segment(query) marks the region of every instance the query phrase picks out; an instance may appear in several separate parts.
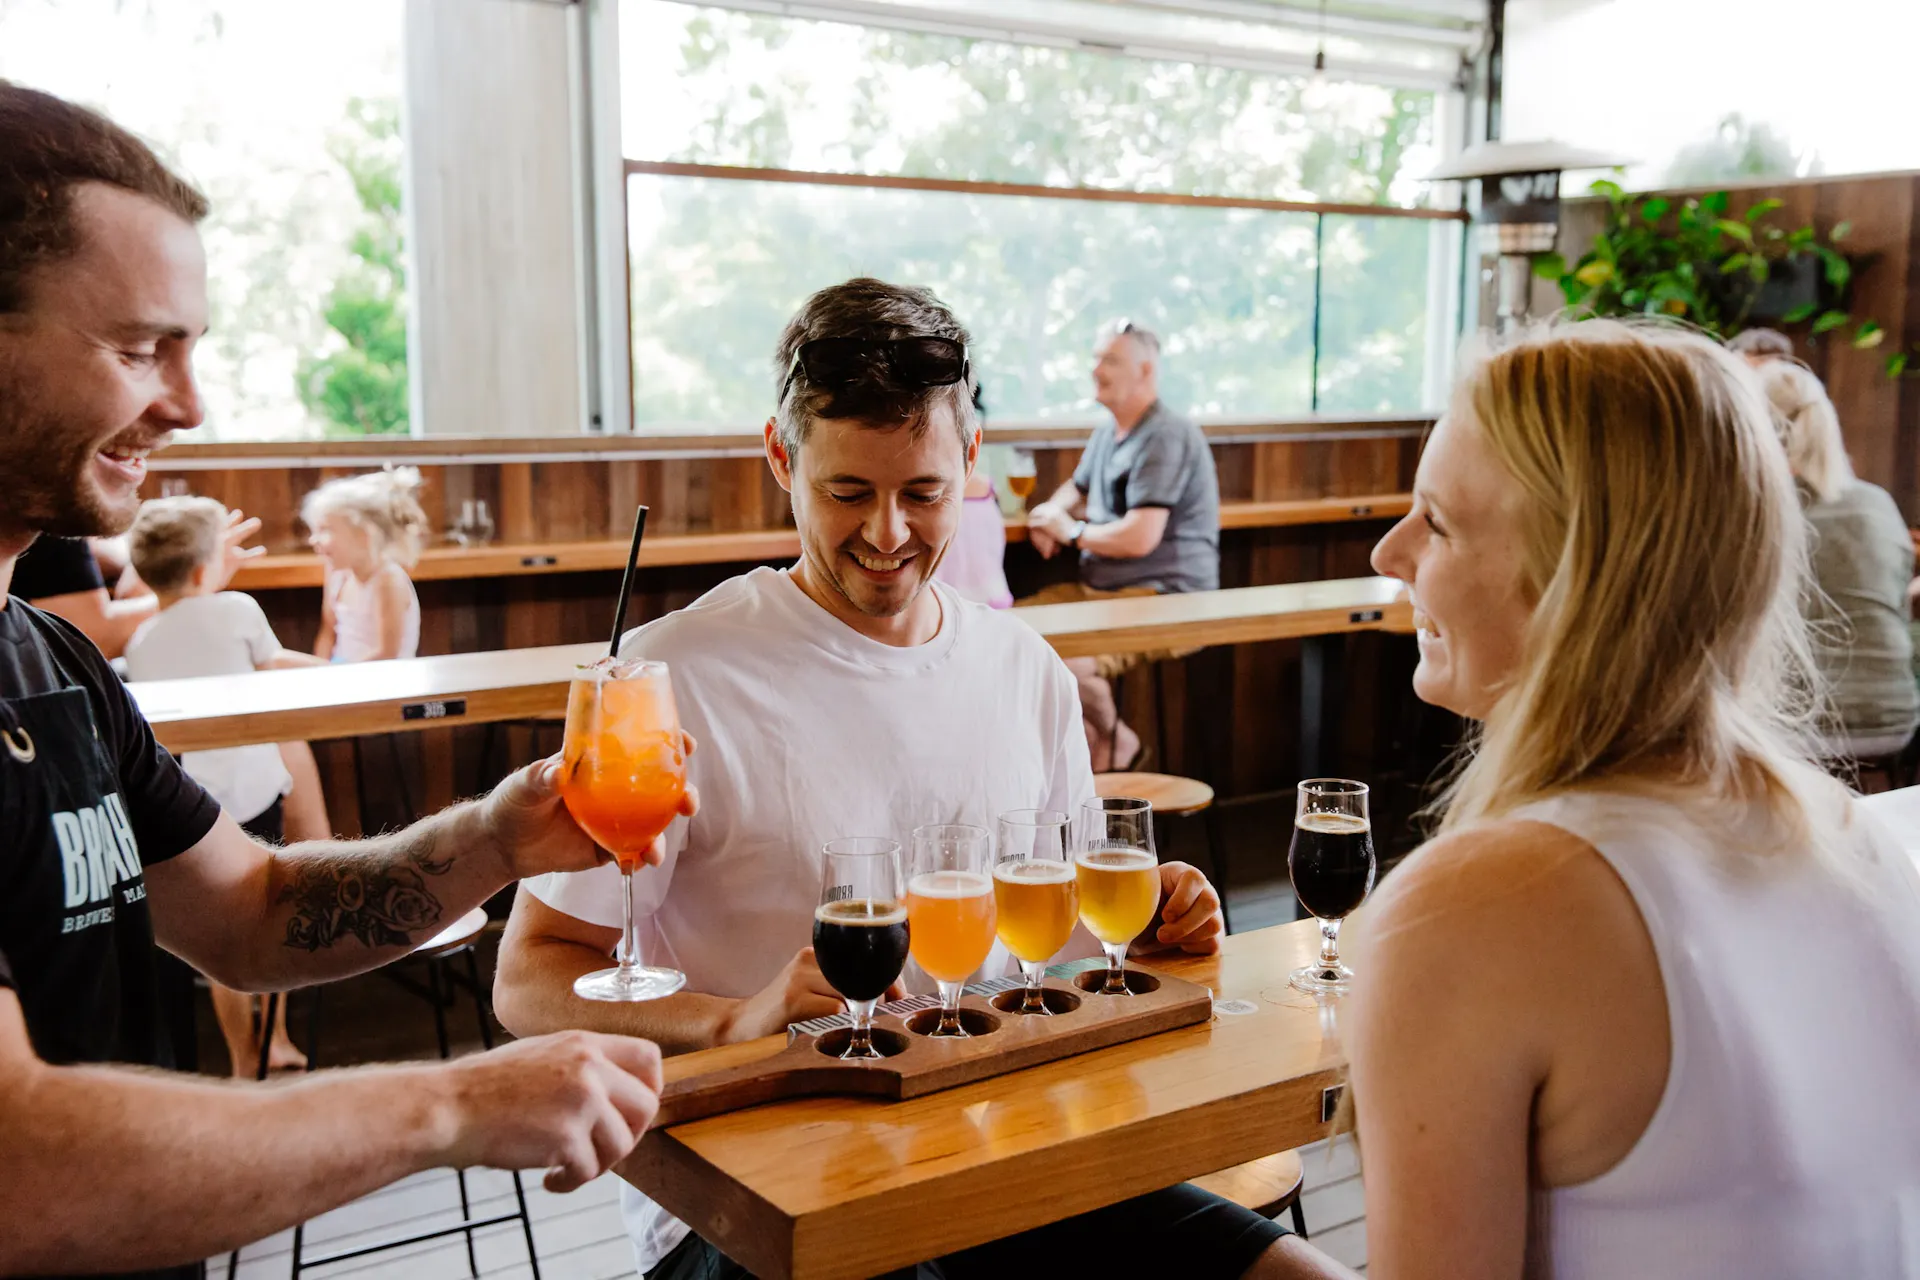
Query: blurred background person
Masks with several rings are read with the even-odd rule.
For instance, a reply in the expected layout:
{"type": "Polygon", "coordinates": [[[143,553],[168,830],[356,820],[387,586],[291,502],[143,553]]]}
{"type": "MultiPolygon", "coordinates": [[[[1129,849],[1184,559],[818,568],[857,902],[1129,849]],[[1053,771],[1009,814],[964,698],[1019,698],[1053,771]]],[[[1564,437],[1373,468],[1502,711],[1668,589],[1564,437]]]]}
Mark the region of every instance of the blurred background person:
{"type": "MultiPolygon", "coordinates": [[[[318,658],[283,649],[258,604],[246,593],[218,589],[224,534],[233,523],[226,507],[209,497],[171,497],[144,502],[126,541],[131,567],[154,591],[159,609],[132,634],[125,656],[130,680],[155,680],[238,674],[255,670],[322,664],[318,658]]],[[[254,838],[277,846],[285,842],[284,801],[294,785],[279,748],[265,744],[184,753],[181,766],[254,838]]],[[[251,1078],[259,1057],[259,996],[238,992],[208,980],[213,1007],[229,1052],[232,1075],[251,1078]]],[[[307,1060],[288,1037],[282,1001],[269,1048],[270,1070],[304,1068],[307,1060]]]]}
{"type": "MultiPolygon", "coordinates": [[[[967,479],[957,531],[935,569],[935,578],[954,588],[962,597],[998,609],[1012,608],[1013,598],[1005,573],[1006,527],[993,481],[983,457],[967,479]]],[[[976,384],[972,402],[983,426],[987,412],[981,389],[976,384]]]]}
{"type": "Polygon", "coordinates": [[[321,626],[314,654],[335,663],[415,657],[419,646],[420,604],[407,570],[416,562],[429,526],[416,495],[422,481],[417,468],[400,467],[330,481],[309,493],[302,505],[302,518],[309,528],[311,545],[325,562],[326,575],[321,626]]]}
{"type": "Polygon", "coordinates": [[[1826,751],[1834,760],[1870,760],[1900,753],[1920,726],[1920,693],[1913,674],[1913,638],[1909,628],[1908,586],[1915,574],[1911,533],[1889,493],[1856,477],[1847,454],[1836,411],[1819,380],[1807,368],[1787,360],[1773,360],[1759,370],[1812,530],[1811,551],[1814,590],[1804,603],[1813,630],[1816,657],[1837,721],[1826,738],[1826,751]]]}
{"type": "MultiPolygon", "coordinates": [[[[1158,391],[1159,338],[1151,331],[1124,319],[1101,329],[1093,375],[1095,397],[1111,418],[1096,428],[1071,478],[1028,514],[1030,539],[1045,558],[1066,547],[1079,552],[1079,581],[1046,587],[1023,603],[1050,603],[1109,595],[1213,590],[1219,587],[1219,489],[1211,448],[1198,425],[1164,405],[1158,391]]],[[[1095,772],[1129,768],[1142,762],[1140,738],[1119,717],[1110,681],[1136,664],[1183,656],[1172,652],[1070,659],[1078,683],[1095,772]]]]}
{"type": "Polygon", "coordinates": [[[1740,332],[1727,341],[1727,349],[1744,359],[1751,368],[1760,369],[1775,361],[1793,362],[1796,358],[1791,339],[1779,331],[1766,328],[1750,328],[1740,332]]]}

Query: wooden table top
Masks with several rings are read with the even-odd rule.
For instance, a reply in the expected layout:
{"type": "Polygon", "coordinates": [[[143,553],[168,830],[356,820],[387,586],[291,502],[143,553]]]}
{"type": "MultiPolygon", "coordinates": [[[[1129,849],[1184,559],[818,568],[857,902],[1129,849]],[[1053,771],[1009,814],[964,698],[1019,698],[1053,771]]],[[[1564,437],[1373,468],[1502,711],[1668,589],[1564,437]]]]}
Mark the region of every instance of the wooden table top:
{"type": "MultiPolygon", "coordinates": [[[[498,577],[620,569],[624,565],[629,543],[624,539],[490,544],[475,547],[441,546],[426,549],[411,573],[416,581],[498,577]]],[[[797,558],[799,551],[798,535],[792,528],[658,535],[646,539],[639,562],[644,567],[720,563],[740,563],[797,558]]],[[[1396,518],[1410,510],[1411,496],[1404,493],[1290,500],[1226,502],[1221,506],[1222,529],[1262,528],[1396,518]]],[[[320,562],[314,554],[303,552],[259,556],[239,568],[231,585],[238,590],[320,586],[322,581],[320,562]]],[[[1023,517],[1006,520],[1008,542],[1025,542],[1028,533],[1023,517]]]]}
{"type": "MultiPolygon", "coordinates": [[[[870,1275],[1051,1222],[1324,1137],[1323,1099],[1343,1061],[1337,1038],[1337,1003],[1320,1004],[1286,986],[1290,970],[1309,961],[1319,941],[1316,924],[1310,920],[1231,936],[1221,957],[1155,957],[1145,965],[1211,987],[1218,1001],[1213,1021],[903,1102],[816,1098],[758,1107],[651,1133],[618,1171],[740,1262],[768,1280],[836,1280],[870,1275]]],[[[784,1048],[784,1036],[669,1059],[668,1079],[756,1060],[784,1048]]]]}
{"type": "MultiPolygon", "coordinates": [[[[604,654],[604,644],[587,643],[131,684],[130,688],[162,745],[174,752],[295,740],[311,740],[562,713],[574,669],[604,654]]],[[[1028,607],[1016,610],[1064,656],[1149,651],[1369,630],[1411,631],[1411,614],[1394,579],[1366,578],[1028,607]]]]}

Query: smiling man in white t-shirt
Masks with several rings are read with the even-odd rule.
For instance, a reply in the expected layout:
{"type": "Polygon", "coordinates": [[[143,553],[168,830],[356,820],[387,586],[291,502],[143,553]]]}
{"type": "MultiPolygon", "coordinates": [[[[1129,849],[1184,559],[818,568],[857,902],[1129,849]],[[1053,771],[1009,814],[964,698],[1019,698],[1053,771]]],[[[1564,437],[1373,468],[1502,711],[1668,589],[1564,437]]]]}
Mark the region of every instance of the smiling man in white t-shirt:
{"type": "MultiPolygon", "coordinates": [[[[688,989],[662,1000],[631,1005],[585,1002],[571,993],[576,977],[604,966],[619,937],[621,877],[613,867],[526,882],[503,941],[495,995],[499,1017],[518,1034],[577,1026],[649,1037],[671,1054],[759,1037],[844,1008],[809,950],[824,842],[840,836],[881,835],[903,840],[919,824],[965,822],[991,828],[998,813],[1022,807],[1074,812],[1094,791],[1074,677],[1041,638],[1015,616],[966,602],[933,576],[955,529],[979,445],[965,330],[930,292],[858,279],[814,295],[788,325],[778,345],[779,407],[764,429],[767,460],[792,501],[803,556],[790,570],[755,569],[627,636],[621,654],[668,662],[684,727],[700,742],[688,771],[702,798],[699,814],[668,829],[661,866],[634,877],[644,961],[683,969],[688,989]]],[[[928,1264],[949,1278],[1018,1274],[1041,1257],[1070,1258],[1076,1269],[1115,1275],[1238,1276],[1271,1248],[1286,1251],[1279,1227],[1186,1186],[928,1264]]],[[[622,1203],[641,1271],[652,1280],[732,1280],[747,1274],[645,1196],[625,1187],[622,1203]]],[[[1158,945],[1213,952],[1221,932],[1217,894],[1194,867],[1164,863],[1158,945]]]]}

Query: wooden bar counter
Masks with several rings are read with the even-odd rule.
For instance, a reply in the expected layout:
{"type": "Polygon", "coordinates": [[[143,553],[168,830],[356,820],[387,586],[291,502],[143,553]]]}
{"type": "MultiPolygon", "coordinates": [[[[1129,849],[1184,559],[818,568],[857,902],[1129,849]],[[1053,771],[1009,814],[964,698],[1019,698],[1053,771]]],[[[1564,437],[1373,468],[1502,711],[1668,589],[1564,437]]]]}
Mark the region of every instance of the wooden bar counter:
{"type": "MultiPolygon", "coordinates": [[[[129,686],[162,745],[174,752],[294,740],[311,740],[469,724],[561,713],[575,668],[604,654],[604,644],[586,643],[225,676],[135,683],[129,686]]],[[[1064,656],[1151,651],[1371,630],[1411,631],[1410,610],[1393,578],[1360,578],[1177,595],[1122,598],[1017,609],[1064,656]]]]}
{"type": "MultiPolygon", "coordinates": [[[[458,580],[621,569],[629,548],[624,538],[546,542],[510,542],[428,548],[410,573],[416,581],[458,580]]],[[[714,532],[658,534],[644,542],[639,563],[644,568],[771,561],[798,557],[798,535],[791,527],[714,532]]],[[[1221,529],[1261,529],[1399,518],[1411,508],[1411,496],[1402,492],[1345,497],[1227,502],[1221,508],[1221,529]]],[[[304,551],[260,556],[241,565],[234,578],[232,588],[245,591],[322,585],[322,571],[318,557],[304,551]]],[[[1006,520],[1007,540],[1015,544],[1028,539],[1024,518],[1006,520]]]]}
{"type": "MultiPolygon", "coordinates": [[[[1290,970],[1309,961],[1319,942],[1316,923],[1309,920],[1231,936],[1220,957],[1155,956],[1141,965],[1211,987],[1217,999],[1212,1021],[896,1104],[822,1097],[767,1105],[653,1132],[617,1170],[737,1261],[768,1280],[854,1280],[1042,1225],[1327,1136],[1323,1107],[1343,1060],[1337,1037],[1338,1003],[1320,1004],[1286,986],[1290,970]]],[[[784,1036],[669,1059],[669,1080],[757,1060],[785,1047],[784,1036]]]]}

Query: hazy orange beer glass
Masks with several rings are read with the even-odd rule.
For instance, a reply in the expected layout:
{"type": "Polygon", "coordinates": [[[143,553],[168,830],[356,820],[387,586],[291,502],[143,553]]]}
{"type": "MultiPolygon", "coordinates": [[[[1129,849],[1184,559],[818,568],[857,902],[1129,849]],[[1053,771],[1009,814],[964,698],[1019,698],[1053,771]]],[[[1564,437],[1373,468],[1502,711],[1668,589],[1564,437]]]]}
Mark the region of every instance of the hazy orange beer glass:
{"type": "Polygon", "coordinates": [[[1019,1013],[1049,1015],[1042,992],[1042,979],[1047,961],[1066,945],[1078,916],[1079,898],[1074,864],[1068,859],[1069,819],[1065,813],[1042,810],[1013,810],[998,818],[998,850],[993,874],[998,937],[1019,962],[1027,985],[1019,1013]]]}
{"type": "Polygon", "coordinates": [[[940,1037],[967,1037],[959,1018],[958,1004],[965,980],[987,959],[995,937],[995,904],[991,877],[991,835],[983,828],[959,824],[920,826],[911,833],[907,906],[911,953],[915,961],[938,983],[943,1007],[937,1028],[929,1035],[940,1037]]]}
{"type": "Polygon", "coordinates": [[[1129,797],[1105,797],[1087,801],[1081,809],[1076,858],[1080,919],[1101,943],[1110,963],[1100,995],[1130,995],[1124,976],[1126,948],[1152,921],[1159,904],[1159,883],[1150,802],[1129,797]]]}
{"type": "Polygon", "coordinates": [[[569,693],[560,788],[564,803],[579,826],[614,858],[623,876],[623,933],[616,967],[581,976],[573,988],[581,998],[609,1001],[639,1001],[660,998],[682,988],[686,977],[677,970],[641,965],[632,905],[632,877],[651,844],[675,818],[685,792],[685,754],[668,668],[663,662],[608,659],[579,668],[569,693]]]}

